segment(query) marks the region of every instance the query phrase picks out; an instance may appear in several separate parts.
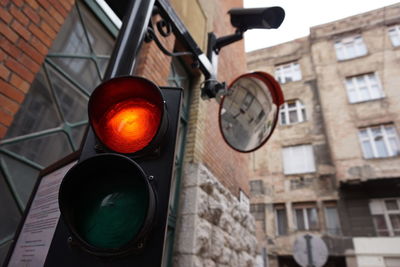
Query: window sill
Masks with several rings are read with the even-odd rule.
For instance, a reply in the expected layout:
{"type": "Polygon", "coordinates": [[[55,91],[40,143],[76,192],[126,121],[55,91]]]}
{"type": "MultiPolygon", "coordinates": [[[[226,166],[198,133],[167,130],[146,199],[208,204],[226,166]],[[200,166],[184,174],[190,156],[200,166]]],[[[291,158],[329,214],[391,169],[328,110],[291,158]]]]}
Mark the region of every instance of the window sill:
{"type": "Polygon", "coordinates": [[[292,176],[307,175],[312,175],[316,173],[317,171],[315,170],[313,171],[308,172],[292,173],[283,173],[284,175],[288,177],[288,176],[292,176]]]}
{"type": "Polygon", "coordinates": [[[298,80],[285,82],[284,83],[278,82],[279,84],[283,86],[283,85],[294,84],[300,82],[302,82],[304,80],[302,79],[298,80]]]}
{"type": "Polygon", "coordinates": [[[368,103],[376,101],[376,102],[381,101],[386,99],[386,96],[381,96],[383,97],[366,100],[364,100],[356,102],[347,102],[352,105],[361,104],[368,103]]]}
{"type": "Polygon", "coordinates": [[[357,59],[364,58],[370,55],[369,53],[364,54],[366,55],[362,55],[355,57],[343,59],[337,59],[338,64],[339,63],[351,61],[357,59]]]}
{"type": "Polygon", "coordinates": [[[400,159],[400,155],[395,155],[393,156],[383,157],[379,157],[367,158],[363,157],[364,160],[372,160],[379,161],[391,159],[400,159]]]}
{"type": "Polygon", "coordinates": [[[400,49],[400,45],[395,46],[391,43],[392,48],[395,50],[396,50],[400,49]]]}
{"type": "Polygon", "coordinates": [[[315,229],[297,230],[298,229],[294,230],[294,233],[297,234],[302,233],[317,232],[321,232],[321,229],[315,229]]]}
{"type": "Polygon", "coordinates": [[[284,127],[292,126],[297,125],[308,122],[309,121],[305,120],[303,121],[294,123],[286,124],[279,124],[279,126],[284,127]]]}

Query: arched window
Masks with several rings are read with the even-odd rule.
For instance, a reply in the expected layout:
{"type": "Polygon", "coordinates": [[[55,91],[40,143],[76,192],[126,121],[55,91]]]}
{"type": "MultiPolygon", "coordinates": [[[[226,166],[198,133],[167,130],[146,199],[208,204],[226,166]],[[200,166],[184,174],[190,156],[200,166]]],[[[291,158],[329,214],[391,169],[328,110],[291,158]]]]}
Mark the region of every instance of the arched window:
{"type": "Polygon", "coordinates": [[[303,104],[300,100],[296,99],[297,100],[291,100],[287,101],[281,106],[280,111],[280,124],[282,125],[286,125],[293,124],[301,122],[306,121],[306,113],[305,108],[303,104]]]}

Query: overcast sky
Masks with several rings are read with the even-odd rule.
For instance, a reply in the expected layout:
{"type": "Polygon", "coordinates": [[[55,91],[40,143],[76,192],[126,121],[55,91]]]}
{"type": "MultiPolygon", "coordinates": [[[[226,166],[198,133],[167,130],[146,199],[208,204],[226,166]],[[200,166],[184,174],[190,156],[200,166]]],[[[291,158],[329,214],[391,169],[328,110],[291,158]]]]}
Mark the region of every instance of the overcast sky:
{"type": "Polygon", "coordinates": [[[334,21],[343,18],[394,4],[399,2],[399,0],[310,0],[244,0],[244,7],[257,7],[280,6],[285,10],[286,16],[284,21],[279,29],[275,30],[250,30],[245,33],[245,47],[246,51],[250,51],[267,47],[293,40],[308,35],[310,27],[334,21]]]}

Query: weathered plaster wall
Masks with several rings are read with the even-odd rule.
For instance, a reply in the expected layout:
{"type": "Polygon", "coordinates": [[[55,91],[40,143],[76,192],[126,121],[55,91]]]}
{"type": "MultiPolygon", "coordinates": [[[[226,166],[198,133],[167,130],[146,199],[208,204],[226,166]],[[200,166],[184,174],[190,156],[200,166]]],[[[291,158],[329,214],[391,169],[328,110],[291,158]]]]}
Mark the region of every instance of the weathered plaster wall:
{"type": "Polygon", "coordinates": [[[312,55],[319,87],[322,107],[326,122],[326,127],[337,175],[339,181],[397,177],[400,175],[400,161],[399,157],[376,159],[364,159],[358,136],[358,129],[363,127],[393,123],[399,132],[400,112],[398,88],[400,81],[400,50],[393,47],[388,35],[388,26],[400,22],[400,4],[392,6],[316,27],[311,28],[312,55]],[[345,78],[366,73],[375,73],[379,80],[385,97],[372,101],[349,104],[345,83],[345,78]],[[355,35],[360,33],[368,50],[367,55],[349,60],[337,61],[333,42],[341,38],[355,35]]]}

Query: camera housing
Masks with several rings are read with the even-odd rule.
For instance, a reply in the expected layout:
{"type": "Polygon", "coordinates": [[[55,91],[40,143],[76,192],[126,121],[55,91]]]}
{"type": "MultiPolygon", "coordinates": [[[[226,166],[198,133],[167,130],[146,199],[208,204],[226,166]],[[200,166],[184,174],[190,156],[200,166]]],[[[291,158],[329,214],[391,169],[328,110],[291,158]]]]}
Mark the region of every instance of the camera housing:
{"type": "Polygon", "coordinates": [[[235,8],[228,11],[230,15],[231,19],[231,24],[241,32],[251,29],[277,29],[282,23],[285,17],[285,12],[281,7],[275,6],[276,7],[258,8],[235,8]]]}

